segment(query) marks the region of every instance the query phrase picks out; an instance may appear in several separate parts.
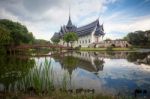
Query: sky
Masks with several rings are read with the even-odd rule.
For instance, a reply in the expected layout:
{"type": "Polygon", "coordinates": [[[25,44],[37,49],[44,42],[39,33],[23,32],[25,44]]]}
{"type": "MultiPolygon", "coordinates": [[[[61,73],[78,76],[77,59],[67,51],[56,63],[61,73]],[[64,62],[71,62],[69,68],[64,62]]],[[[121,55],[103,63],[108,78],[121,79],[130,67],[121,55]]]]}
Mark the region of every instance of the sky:
{"type": "Polygon", "coordinates": [[[69,7],[70,9],[72,23],[78,27],[82,26],[94,21],[99,17],[100,24],[104,24],[105,37],[103,38],[117,39],[121,38],[128,34],[130,32],[141,30],[145,31],[146,30],[150,30],[150,0],[0,0],[0,19],[9,19],[14,21],[19,22],[27,27],[30,32],[32,32],[35,37],[35,38],[40,39],[50,40],[54,33],[59,31],[61,26],[66,25],[68,20],[69,14],[69,7]]]}

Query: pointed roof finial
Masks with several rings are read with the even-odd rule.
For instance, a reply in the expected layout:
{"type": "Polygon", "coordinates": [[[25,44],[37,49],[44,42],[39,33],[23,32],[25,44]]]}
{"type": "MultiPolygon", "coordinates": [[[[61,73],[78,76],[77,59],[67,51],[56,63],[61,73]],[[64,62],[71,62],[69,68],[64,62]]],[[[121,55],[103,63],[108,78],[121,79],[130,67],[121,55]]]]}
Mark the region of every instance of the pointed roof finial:
{"type": "Polygon", "coordinates": [[[98,21],[99,19],[101,14],[100,10],[102,9],[99,9],[98,17],[98,21]]]}
{"type": "Polygon", "coordinates": [[[69,20],[70,18],[70,3],[69,5],[69,20]]]}
{"type": "Polygon", "coordinates": [[[67,26],[72,26],[71,16],[70,9],[71,8],[69,3],[69,18],[67,26]]]}

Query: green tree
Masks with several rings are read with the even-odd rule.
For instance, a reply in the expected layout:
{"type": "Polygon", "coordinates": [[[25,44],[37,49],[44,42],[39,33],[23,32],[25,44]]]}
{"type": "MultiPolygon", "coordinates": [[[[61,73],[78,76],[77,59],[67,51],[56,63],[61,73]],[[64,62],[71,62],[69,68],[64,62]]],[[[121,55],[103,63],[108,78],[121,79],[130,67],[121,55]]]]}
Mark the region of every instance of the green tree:
{"type": "Polygon", "coordinates": [[[11,39],[10,34],[8,31],[1,27],[0,28],[0,44],[1,46],[8,45],[9,44],[11,39]]]}
{"type": "Polygon", "coordinates": [[[32,34],[33,33],[29,33],[26,27],[23,25],[17,22],[14,22],[10,20],[5,19],[1,19],[0,22],[0,27],[1,27],[10,32],[10,37],[12,38],[12,42],[10,42],[16,45],[19,45],[23,43],[31,43],[34,38],[32,34]]]}
{"type": "Polygon", "coordinates": [[[6,54],[7,50],[6,50],[8,45],[10,44],[11,39],[9,31],[5,30],[4,28],[0,27],[0,54],[6,54]]]}
{"type": "Polygon", "coordinates": [[[137,31],[129,33],[126,37],[124,37],[130,44],[135,45],[144,45],[148,43],[148,37],[147,37],[145,32],[143,31],[137,31]]]}
{"type": "Polygon", "coordinates": [[[148,31],[145,31],[146,35],[148,38],[148,42],[150,45],[150,30],[146,30],[148,31]]]}
{"type": "Polygon", "coordinates": [[[14,83],[15,81],[20,80],[28,74],[31,69],[35,66],[35,61],[36,60],[32,59],[25,57],[27,58],[21,58],[13,56],[1,55],[0,56],[0,82],[5,85],[6,89],[6,91],[8,91],[7,89],[9,85],[14,83]]]}
{"type": "Polygon", "coordinates": [[[60,41],[60,39],[58,38],[53,38],[51,39],[54,44],[58,44],[60,41]]]}
{"type": "Polygon", "coordinates": [[[70,56],[68,55],[69,56],[64,56],[62,60],[63,64],[61,64],[65,67],[64,68],[68,69],[69,73],[71,74],[74,69],[75,69],[79,62],[79,59],[75,57],[74,58],[71,54],[70,56]]]}
{"type": "Polygon", "coordinates": [[[73,43],[73,42],[78,40],[78,37],[76,33],[74,32],[69,32],[64,35],[64,40],[67,44],[68,47],[69,45],[70,42],[71,44],[71,48],[73,43]]]}

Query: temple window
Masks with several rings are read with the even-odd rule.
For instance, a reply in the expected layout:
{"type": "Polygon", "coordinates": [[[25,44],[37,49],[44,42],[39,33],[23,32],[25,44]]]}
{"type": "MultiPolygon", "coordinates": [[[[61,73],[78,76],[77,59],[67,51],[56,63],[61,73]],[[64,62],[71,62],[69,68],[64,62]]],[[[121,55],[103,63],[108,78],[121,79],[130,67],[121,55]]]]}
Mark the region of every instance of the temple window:
{"type": "Polygon", "coordinates": [[[85,40],[85,43],[87,43],[87,40],[85,40]]]}

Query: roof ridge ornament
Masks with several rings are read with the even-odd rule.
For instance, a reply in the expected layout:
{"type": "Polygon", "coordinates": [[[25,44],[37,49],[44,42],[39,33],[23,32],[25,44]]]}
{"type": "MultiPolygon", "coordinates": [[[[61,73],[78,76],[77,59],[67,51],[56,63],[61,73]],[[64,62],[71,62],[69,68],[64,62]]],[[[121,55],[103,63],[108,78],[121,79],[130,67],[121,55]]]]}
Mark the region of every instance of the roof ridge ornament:
{"type": "Polygon", "coordinates": [[[71,7],[69,3],[69,19],[67,24],[68,28],[70,26],[72,26],[71,16],[71,12],[70,11],[71,7]]]}

